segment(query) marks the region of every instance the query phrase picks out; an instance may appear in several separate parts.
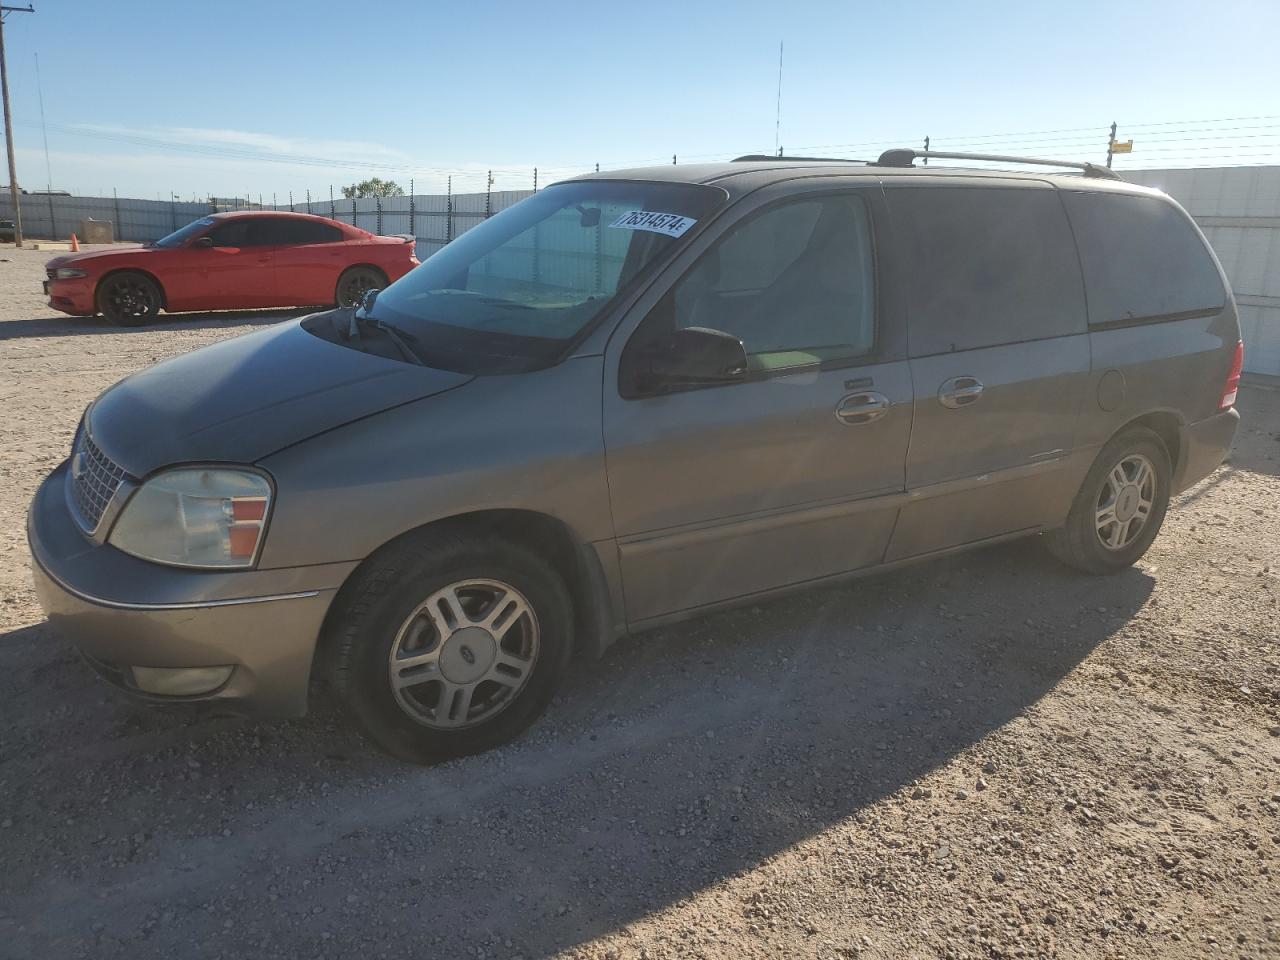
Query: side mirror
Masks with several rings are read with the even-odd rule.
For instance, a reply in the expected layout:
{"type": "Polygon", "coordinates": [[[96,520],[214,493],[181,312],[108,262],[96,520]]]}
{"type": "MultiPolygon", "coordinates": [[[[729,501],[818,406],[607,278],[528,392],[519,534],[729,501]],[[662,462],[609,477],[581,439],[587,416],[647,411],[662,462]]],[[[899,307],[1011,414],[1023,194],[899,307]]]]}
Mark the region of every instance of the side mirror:
{"type": "Polygon", "coordinates": [[[214,240],[212,236],[206,235],[198,238],[192,242],[191,247],[195,249],[201,249],[212,248],[214,245],[214,240]]]}
{"type": "Polygon", "coordinates": [[[358,306],[361,313],[365,316],[370,316],[379,292],[379,288],[370,288],[365,291],[361,297],[358,306]]]}
{"type": "Polygon", "coordinates": [[[740,339],[728,333],[710,328],[690,327],[675,330],[664,340],[654,345],[645,365],[638,372],[641,387],[707,385],[742,380],[748,369],[746,352],[740,339]]]}

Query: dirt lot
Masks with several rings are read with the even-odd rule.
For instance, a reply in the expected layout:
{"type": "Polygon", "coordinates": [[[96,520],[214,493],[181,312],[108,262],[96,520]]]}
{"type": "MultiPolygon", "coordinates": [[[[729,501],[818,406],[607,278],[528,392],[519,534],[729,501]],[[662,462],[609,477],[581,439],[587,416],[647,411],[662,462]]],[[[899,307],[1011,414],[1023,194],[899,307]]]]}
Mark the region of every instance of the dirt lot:
{"type": "Polygon", "coordinates": [[[118,378],[162,358],[290,316],[199,315],[134,332],[52,315],[37,293],[44,255],[0,246],[0,477],[0,957],[752,957],[1280,957],[1280,392],[1254,387],[1241,394],[1245,422],[1231,463],[1181,499],[1142,567],[1103,581],[1066,573],[1029,541],[702,620],[637,638],[577,670],[537,730],[504,750],[430,769],[404,767],[378,756],[324,713],[298,722],[257,722],[143,708],[105,687],[41,621],[27,567],[23,514],[37,482],[64,457],[83,405],[118,378]]]}

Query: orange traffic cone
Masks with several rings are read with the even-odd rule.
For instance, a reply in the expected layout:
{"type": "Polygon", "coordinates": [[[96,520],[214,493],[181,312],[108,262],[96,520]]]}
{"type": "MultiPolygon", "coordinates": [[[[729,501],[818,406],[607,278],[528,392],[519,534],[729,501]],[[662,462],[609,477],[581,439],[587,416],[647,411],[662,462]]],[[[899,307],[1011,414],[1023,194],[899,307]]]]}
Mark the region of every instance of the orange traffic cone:
{"type": "Polygon", "coordinates": [[[80,246],[76,234],[72,232],[70,240],[70,246],[71,252],[79,252],[80,246]]]}

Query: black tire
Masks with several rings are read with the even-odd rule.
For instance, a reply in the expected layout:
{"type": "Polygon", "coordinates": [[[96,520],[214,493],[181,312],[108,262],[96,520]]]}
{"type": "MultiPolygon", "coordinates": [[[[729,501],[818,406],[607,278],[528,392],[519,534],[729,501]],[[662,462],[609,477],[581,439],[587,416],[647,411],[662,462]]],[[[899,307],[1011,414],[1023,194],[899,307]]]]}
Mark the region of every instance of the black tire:
{"type": "Polygon", "coordinates": [[[1159,532],[1168,506],[1172,468],[1168,452],[1163,442],[1154,432],[1141,428],[1133,428],[1114,437],[1101,450],[1076,496],[1064,527],[1046,535],[1046,544],[1053,555],[1066,564],[1091,574],[1113,573],[1130,566],[1143,556],[1159,532]],[[1107,507],[1113,487],[1109,480],[1115,470],[1127,470],[1126,465],[1140,464],[1144,458],[1153,471],[1150,509],[1138,528],[1127,540],[1111,548],[1104,544],[1104,537],[1117,536],[1114,523],[1101,527],[1099,518],[1107,507]]]}
{"type": "MultiPolygon", "coordinates": [[[[339,702],[369,740],[394,757],[418,763],[433,763],[490,749],[517,737],[541,715],[564,677],[573,649],[573,609],[567,587],[545,560],[524,547],[493,536],[430,532],[395,542],[370,558],[340,593],[323,639],[329,683],[339,702]],[[532,617],[512,629],[526,630],[531,622],[537,642],[529,673],[521,688],[504,696],[493,715],[457,729],[438,729],[420,714],[412,715],[399,701],[391,680],[393,654],[413,617],[427,618],[417,611],[424,601],[453,584],[484,579],[513,587],[527,603],[532,617]]],[[[431,692],[432,680],[411,689],[431,692]]]]}
{"type": "Polygon", "coordinates": [[[155,320],[163,303],[163,294],[157,283],[146,274],[135,271],[120,271],[107,276],[98,285],[95,297],[97,310],[108,321],[118,326],[133,327],[144,325],[155,320]]]}
{"type": "Polygon", "coordinates": [[[335,291],[335,303],[338,308],[358,307],[364,295],[369,289],[381,289],[387,285],[387,276],[381,271],[371,266],[355,266],[347,269],[340,276],[335,291]]]}

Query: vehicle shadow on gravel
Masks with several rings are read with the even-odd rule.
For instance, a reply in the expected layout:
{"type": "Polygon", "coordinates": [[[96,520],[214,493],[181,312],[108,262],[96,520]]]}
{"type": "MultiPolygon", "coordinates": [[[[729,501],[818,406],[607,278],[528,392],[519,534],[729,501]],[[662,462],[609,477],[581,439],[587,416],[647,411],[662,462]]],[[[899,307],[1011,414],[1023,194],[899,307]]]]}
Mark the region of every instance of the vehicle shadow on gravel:
{"type": "Polygon", "coordinates": [[[172,330],[195,330],[231,326],[254,326],[274,324],[306,315],[315,309],[290,308],[282,310],[239,310],[190,313],[163,314],[154,323],[136,327],[123,327],[115,325],[99,317],[72,317],[63,315],[4,321],[0,321],[0,341],[29,338],[46,338],[93,335],[159,333],[172,330]]]}
{"type": "MultiPolygon", "coordinates": [[[[0,636],[0,792],[9,797],[0,867],[0,934],[36,956],[85,949],[96,955],[244,955],[269,948],[291,955],[344,955],[413,944],[442,956],[554,953],[615,930],[721,882],[818,833],[860,817],[861,810],[948,762],[1026,711],[1149,601],[1153,580],[1136,568],[1102,580],[1068,573],[1025,542],[701,619],[623,642],[600,662],[578,667],[546,717],[523,739],[503,749],[427,769],[400,765],[377,755],[326,709],[306,721],[268,723],[161,711],[134,704],[103,685],[42,625],[0,636]]],[[[1018,790],[1017,770],[1000,771],[989,789],[1018,790]]]]}

